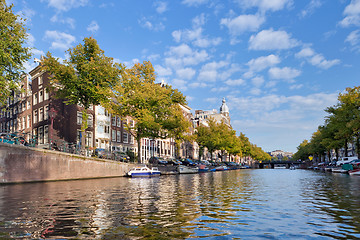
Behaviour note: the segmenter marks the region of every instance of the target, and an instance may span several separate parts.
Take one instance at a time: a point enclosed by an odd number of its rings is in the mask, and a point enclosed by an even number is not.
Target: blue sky
[[[11,0],[15,5],[15,12],[26,17],[29,30],[29,46],[34,48],[33,52],[37,58],[49,51],[55,56],[65,59],[65,50],[80,43],[84,37],[93,36],[107,55],[128,66],[147,60],[151,61],[156,71],[158,81],[163,80],[182,91],[187,97],[189,108],[206,110],[219,109],[223,96],[229,105],[232,126],[236,131],[245,133],[251,141],[267,151],[278,149],[295,152],[298,145],[305,139],[310,139],[311,135],[324,120],[326,107],[336,104],[338,94],[348,87],[353,87],[359,84],[360,61],[360,0],[209,0],[150,1],[128,0]],[[26,64],[27,69],[34,68],[35,64],[31,61]]]

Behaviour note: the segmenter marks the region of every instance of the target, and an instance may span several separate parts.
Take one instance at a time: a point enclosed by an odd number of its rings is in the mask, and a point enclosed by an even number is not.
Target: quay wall
[[[0,143],[0,183],[19,183],[26,182],[49,181],[95,178],[118,177],[125,176],[127,171],[135,165],[119,162],[108,160],[94,158],[90,158],[82,156],[55,151],[33,148],[23,146]]]

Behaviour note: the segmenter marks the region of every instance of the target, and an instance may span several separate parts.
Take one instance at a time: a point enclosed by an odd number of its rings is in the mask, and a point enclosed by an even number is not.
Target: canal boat
[[[204,164],[199,164],[198,167],[199,168],[198,171],[201,172],[208,172],[209,170],[209,168]]]
[[[161,172],[159,171],[157,167],[152,167],[151,169],[146,166],[137,166],[130,170],[127,174],[127,176],[132,177],[151,177],[160,176]]]
[[[191,167],[189,166],[181,165],[179,166],[178,167],[178,172],[181,174],[186,174],[197,173],[199,172],[199,168],[197,167]]]
[[[360,169],[356,169],[352,170],[349,170],[348,173],[350,175],[360,175]]]
[[[333,168],[332,171],[334,173],[348,173],[348,170],[347,170],[340,168]]]

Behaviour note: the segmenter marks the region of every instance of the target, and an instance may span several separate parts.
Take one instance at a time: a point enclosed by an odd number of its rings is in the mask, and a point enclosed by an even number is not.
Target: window
[[[114,141],[115,143],[116,139],[116,130],[112,129],[112,131],[111,136],[112,134],[111,138],[112,136],[112,141]]]
[[[49,107],[47,104],[44,108],[44,120],[50,119],[49,118]]]
[[[130,134],[129,133],[129,138],[130,142],[129,140],[130,144],[134,144],[134,137]]]
[[[116,120],[117,127],[121,127],[121,118],[119,117],[117,117]]]
[[[44,143],[48,143],[49,142],[48,137],[49,139],[49,134],[48,125],[45,125],[44,128]]]
[[[26,127],[26,119],[25,115],[22,119],[22,129],[25,129]]]
[[[93,116],[94,115],[90,114],[88,116],[88,122],[87,120],[88,127],[92,127],[93,125]]]
[[[117,142],[121,142],[121,131],[117,131]]]
[[[124,119],[123,122],[123,126],[127,125],[128,121],[128,119]]]
[[[134,121],[132,120],[130,120],[130,127],[133,128],[134,126]]]
[[[27,118],[27,126],[25,127],[30,128],[31,126],[31,115],[28,115]]]
[[[82,113],[81,112],[77,112],[77,125],[81,125],[82,123]]]
[[[85,145],[89,147],[92,147],[93,145],[93,133],[91,132],[86,132]]]
[[[39,144],[43,144],[44,142],[44,133],[43,129],[44,131],[43,127],[39,127],[38,130],[38,140]]]
[[[110,133],[110,126],[105,126],[105,133]]]
[[[49,93],[47,89],[44,89],[44,100],[48,100],[49,98]]]
[[[39,76],[38,79],[38,85],[39,85],[43,84],[43,80],[42,76]]]
[[[43,101],[44,100],[43,91],[42,89],[40,92],[39,90],[39,103]]]
[[[38,102],[38,96],[36,92],[33,96],[33,105],[36,105]]]
[[[124,132],[123,135],[123,141],[124,143],[128,143],[128,133]]]
[[[31,108],[31,104],[30,100],[27,100],[27,109],[30,109]]]
[[[43,110],[45,109],[41,108],[39,110],[39,122],[43,121],[44,119],[44,111]]]
[[[25,100],[22,104],[22,110],[25,111],[26,109],[26,104]]]
[[[37,123],[38,121],[38,111],[36,110],[34,110],[33,115],[34,115],[33,118],[33,123]]]
[[[112,126],[116,126],[116,117],[114,116],[110,119],[112,119],[111,122],[112,122]]]

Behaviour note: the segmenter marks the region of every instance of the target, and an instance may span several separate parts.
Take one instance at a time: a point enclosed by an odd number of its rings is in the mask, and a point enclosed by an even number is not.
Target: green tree
[[[183,123],[182,119],[178,116],[180,105],[186,105],[186,98],[179,91],[168,86],[164,86],[155,83],[156,76],[151,62],[145,61],[143,64],[137,63],[133,67],[122,72],[122,81],[117,84],[114,88],[114,93],[113,97],[115,101],[110,106],[112,112],[123,117],[128,116],[132,118],[135,122],[135,126],[126,128],[137,141],[138,151],[141,152],[141,139],[147,137],[151,139],[173,137],[181,137],[181,132],[185,127],[179,126]],[[141,162],[140,155],[138,153],[138,161]]]
[[[195,138],[201,149],[207,148],[207,149],[211,155],[211,159],[212,158],[213,152],[218,149],[217,148],[217,143],[218,133],[216,133],[216,124],[215,120],[210,118],[207,123],[208,123],[208,126],[201,125],[196,128]]]
[[[11,92],[18,89],[17,83],[19,82],[24,69],[23,64],[31,57],[30,48],[24,47],[27,37],[24,20],[19,16],[14,14],[12,9],[14,4],[8,6],[5,0],[0,0],[0,70],[2,73],[0,79],[0,104],[3,104],[10,95]]]
[[[92,105],[96,105],[105,104],[109,101],[112,94],[112,87],[119,81],[123,67],[113,61],[113,58],[105,56],[104,51],[99,46],[96,40],[91,38],[84,38],[83,43],[76,46],[68,50],[69,58],[61,63],[58,58],[53,57],[50,52],[47,53],[46,58],[42,61],[43,69],[51,74],[51,89],[55,92],[57,97],[65,100],[66,104],[77,104],[83,108],[82,112],[83,118],[81,129],[83,133],[87,127],[87,110]]]

